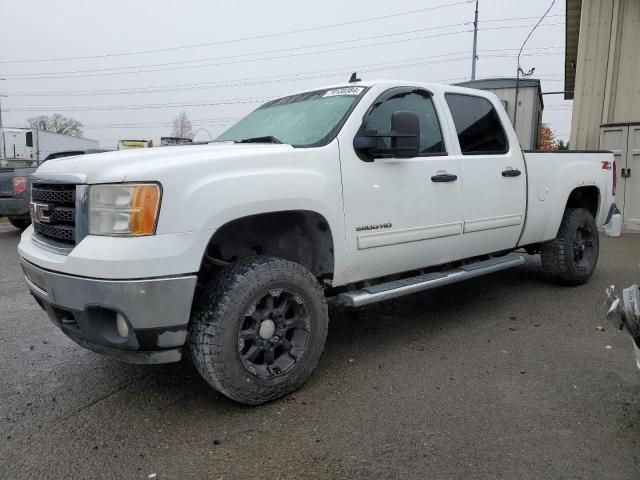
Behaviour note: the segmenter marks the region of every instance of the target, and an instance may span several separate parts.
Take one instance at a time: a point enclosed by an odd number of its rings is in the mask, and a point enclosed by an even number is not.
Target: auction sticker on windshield
[[[360,94],[364,89],[364,87],[345,87],[329,90],[322,97],[343,96],[345,95],[350,96],[356,96]]]

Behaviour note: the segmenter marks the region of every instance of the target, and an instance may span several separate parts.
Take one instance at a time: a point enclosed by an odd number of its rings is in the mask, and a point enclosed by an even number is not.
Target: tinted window
[[[496,111],[491,103],[486,98],[460,94],[446,94],[446,99],[450,109],[455,125],[462,153],[470,155],[477,154],[499,154],[506,153],[508,149],[508,143],[500,120]]]
[[[420,154],[446,154],[441,131],[438,120],[432,100],[426,92],[404,91],[396,94],[376,105],[369,115],[366,124],[366,129],[374,129],[381,133],[391,131],[391,115],[397,111],[409,111],[414,112],[418,115],[420,124]],[[380,138],[381,147],[390,148],[390,138]]]

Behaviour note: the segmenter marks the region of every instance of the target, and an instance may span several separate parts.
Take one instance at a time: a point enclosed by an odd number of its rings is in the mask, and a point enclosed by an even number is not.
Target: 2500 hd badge
[[[384,223],[382,224],[368,225],[356,227],[356,231],[358,232],[363,231],[368,231],[381,229],[386,228],[391,228],[393,224],[389,223]]]

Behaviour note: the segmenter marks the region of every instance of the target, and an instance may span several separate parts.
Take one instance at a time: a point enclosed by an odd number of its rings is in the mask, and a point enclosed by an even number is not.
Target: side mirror
[[[378,144],[378,139],[380,136],[376,130],[370,129],[358,133],[354,139],[354,149],[357,151],[361,151],[367,153],[371,150],[376,148]]]
[[[419,155],[420,133],[420,125],[417,113],[404,111],[393,112],[391,119],[391,149],[399,158],[411,158]]]
[[[420,133],[419,116],[414,112],[407,112],[399,111],[393,113],[391,117],[391,131],[386,133],[371,129],[361,130],[354,139],[354,148],[361,158],[366,161],[372,161],[376,158],[390,157],[395,156],[401,158],[412,158],[419,154]],[[390,138],[390,147],[381,146],[380,138]]]

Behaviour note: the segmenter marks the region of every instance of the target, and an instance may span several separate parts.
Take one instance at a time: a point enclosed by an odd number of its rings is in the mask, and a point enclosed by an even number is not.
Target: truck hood
[[[233,162],[250,157],[290,152],[294,150],[292,146],[284,144],[252,144],[212,143],[212,144],[133,149],[69,157],[46,161],[38,168],[34,175],[45,177],[50,176],[55,177],[73,175],[79,178],[80,183],[102,183],[149,180],[158,180],[161,173],[201,165],[210,168],[212,163],[219,163],[224,160]]]

